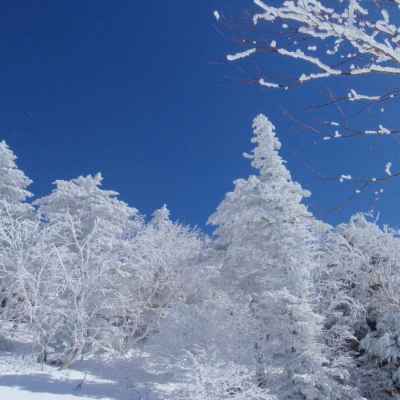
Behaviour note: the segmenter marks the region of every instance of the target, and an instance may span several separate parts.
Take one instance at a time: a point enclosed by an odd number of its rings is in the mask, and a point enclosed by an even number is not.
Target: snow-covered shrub
[[[194,400],[275,400],[274,396],[269,395],[267,391],[258,386],[254,375],[248,368],[232,362],[226,362],[221,360],[216,353],[211,353],[202,349],[198,349],[191,351],[186,351],[174,366],[175,370],[179,372],[180,381],[162,385],[158,385],[158,389],[166,399],[183,400],[189,399]]]

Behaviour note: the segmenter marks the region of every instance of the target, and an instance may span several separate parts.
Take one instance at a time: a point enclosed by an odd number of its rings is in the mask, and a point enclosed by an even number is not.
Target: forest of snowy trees
[[[238,178],[208,221],[213,231],[211,235],[173,220],[166,205],[149,216],[120,200],[117,192],[104,189],[102,174],[80,176],[69,181],[57,180],[51,194],[36,199],[30,191],[31,180],[18,168],[13,150],[3,141],[0,146],[0,351],[12,352],[15,332],[22,330],[29,337],[31,355],[39,364],[68,369],[76,362],[97,357],[135,357],[131,349],[146,348],[160,356],[151,361],[155,369],[169,371],[170,385],[159,388],[162,400],[386,400],[400,397],[400,233],[397,229],[381,225],[374,214],[357,213],[344,223],[334,227],[317,219],[308,208],[306,199],[312,194],[294,180],[280,154],[281,144],[275,127],[267,116],[260,114],[253,121],[252,149],[244,155],[253,168],[253,175]],[[395,77],[400,74],[400,30],[383,4],[397,8],[400,0],[379,0],[368,2],[359,0],[327,1],[332,7],[315,0],[284,1],[278,6],[255,0],[258,11],[252,15],[254,31],[260,33],[261,38],[240,40],[240,50],[226,56],[229,63],[268,54],[305,64],[305,68],[286,83],[261,74],[255,81],[258,85],[271,90],[287,89],[335,77],[343,79],[375,74]],[[398,133],[398,128],[388,128],[381,123],[358,130],[332,119],[326,119],[323,131],[317,131],[323,140],[337,140],[354,136],[383,138]],[[399,89],[383,93],[359,93],[350,87],[341,97],[330,98],[330,103],[370,103],[380,105],[399,96]],[[398,175],[389,159],[380,174],[359,181],[363,190]],[[279,33],[264,36],[264,25],[279,25]],[[213,11],[218,24],[224,24],[223,14]],[[339,175],[340,180],[352,180],[352,175]]]
[[[173,371],[176,381],[163,398],[203,400],[263,400],[382,399],[395,397],[400,386],[400,238],[397,232],[387,227],[382,228],[369,215],[357,214],[347,223],[332,227],[316,219],[302,201],[311,194],[294,181],[279,153],[281,145],[274,126],[265,115],[258,115],[253,122],[252,152],[244,154],[254,169],[254,175],[236,180],[232,192],[228,193],[208,222],[216,228],[212,237],[172,221],[166,205],[147,217],[118,199],[118,193],[102,189],[102,175],[79,177],[70,181],[56,181],[54,190],[47,196],[30,202],[30,179],[17,167],[15,155],[5,142],[0,143],[0,284],[1,348],[7,348],[14,330],[22,328],[31,334],[33,354],[38,362],[67,368],[78,360],[104,354],[121,355],[138,346],[149,346],[163,354],[159,367]]]

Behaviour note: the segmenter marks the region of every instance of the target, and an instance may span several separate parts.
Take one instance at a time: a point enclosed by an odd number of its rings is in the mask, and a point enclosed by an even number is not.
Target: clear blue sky
[[[101,171],[104,177],[104,187],[120,192],[122,199],[147,215],[166,202],[176,218],[184,222],[203,227],[206,220],[232,185],[233,179],[249,175],[248,161],[241,158],[242,152],[250,149],[251,121],[258,112],[265,112],[277,124],[284,147],[283,153],[295,178],[315,194],[309,204],[316,215],[334,223],[346,219],[355,209],[369,209],[369,197],[363,196],[339,214],[326,211],[341,204],[350,192],[349,187],[317,179],[308,166],[326,175],[354,172],[361,174],[373,167],[383,171],[385,161],[391,156],[396,170],[394,142],[378,149],[367,142],[326,144],[302,133],[281,114],[282,107],[298,112],[313,102],[309,90],[274,95],[239,81],[249,76],[245,66],[224,65],[224,54],[235,48],[227,35],[221,35],[211,13],[217,8],[224,15],[245,15],[244,7],[251,1],[238,0],[233,3],[221,0],[183,1],[84,0],[60,1],[40,0],[36,1],[4,0],[0,6],[0,46],[2,57],[0,68],[0,138],[7,141],[19,157],[19,165],[34,181],[32,189],[37,197],[49,192],[53,181]],[[399,223],[395,207],[399,193],[395,182],[376,206],[382,211],[384,222]],[[293,66],[274,59],[271,68],[289,74]]]

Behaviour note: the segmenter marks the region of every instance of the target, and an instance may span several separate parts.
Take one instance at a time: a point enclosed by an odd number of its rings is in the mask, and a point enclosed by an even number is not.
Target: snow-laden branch
[[[366,6],[359,0],[349,0],[345,2],[338,2],[331,7],[326,6],[319,0],[299,0],[285,1],[279,6],[273,6],[262,0],[253,0],[260,11],[253,16],[253,21],[255,25],[262,23],[282,23],[283,28],[292,27],[294,32],[307,39],[299,41],[304,43],[303,48],[292,48],[300,43],[295,40],[290,40],[283,44],[273,40],[269,48],[270,51],[288,58],[300,60],[316,68],[315,72],[303,71],[297,78],[298,83],[337,76],[361,76],[375,73],[380,74],[400,75],[400,26],[392,21],[394,20],[386,9],[372,10],[370,3]],[[256,47],[228,56],[228,61],[235,61],[252,56],[258,52]],[[286,86],[275,82],[270,82],[267,86],[260,80],[261,85],[273,88]],[[354,63],[338,62],[337,58],[357,61]]]
[[[371,101],[377,101],[381,100],[382,97],[380,96],[376,96],[364,95],[357,92],[353,89],[351,89],[348,94],[348,100],[351,101],[360,101],[364,100]]]
[[[237,60],[245,58],[255,53],[256,52],[256,48],[252,48],[247,50],[233,54],[231,54],[227,55],[227,60],[230,61],[237,61]]]

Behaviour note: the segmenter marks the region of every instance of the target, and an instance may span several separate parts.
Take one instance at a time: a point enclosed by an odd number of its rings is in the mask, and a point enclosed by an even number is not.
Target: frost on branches
[[[315,0],[302,0],[284,1],[281,6],[275,6],[261,0],[254,0],[258,10],[252,18],[255,25],[266,23],[281,23],[283,29],[292,30],[306,38],[304,48],[299,48],[300,44],[295,42],[290,46],[288,42],[279,43],[276,39],[269,43],[269,47],[265,47],[265,42],[261,42],[259,47],[255,46],[239,53],[228,56],[228,60],[232,61],[249,56],[268,49],[285,57],[299,60],[313,67],[313,72],[303,73],[296,78],[299,83],[336,76],[356,76],[376,73],[396,75],[400,74],[400,53],[397,47],[400,41],[399,28],[396,22],[398,10],[392,5],[398,1],[370,3],[360,0],[350,0],[334,3]],[[354,91],[349,91],[355,94],[350,96],[352,101],[368,100],[375,101],[379,100],[378,96],[357,95]],[[355,61],[350,65],[346,63],[337,64],[337,60],[345,57]],[[380,6],[384,4],[388,4],[388,10]],[[274,82],[281,87],[285,85]]]
[[[253,376],[250,370],[244,366],[229,362],[224,362],[214,353],[205,352],[204,349],[199,348],[194,351],[186,351],[181,363],[174,366],[181,371],[183,378],[181,382],[173,383],[166,385],[159,385],[158,390],[163,396],[167,396],[176,400],[213,400],[217,399],[222,400],[228,400],[233,398],[237,400],[277,400],[274,396],[269,395],[266,391],[259,387],[254,385]]]
[[[351,372],[353,382],[357,382],[358,387],[367,399],[382,399],[391,398],[399,386],[400,348],[398,343],[399,325],[399,299],[398,290],[400,271],[399,252],[400,240],[397,232],[387,227],[381,228],[367,216],[359,214],[354,216],[348,224],[343,224],[329,232],[324,253],[325,267],[321,263],[322,275],[318,283],[323,299],[321,305],[325,310],[326,317],[324,327],[326,331],[325,339],[333,351],[337,360],[341,358],[343,367]]]
[[[181,301],[187,292],[183,280],[201,248],[198,234],[190,229],[171,221],[166,206],[155,212],[153,219],[146,223],[138,211],[117,199],[118,193],[101,189],[102,175],[81,177],[68,181],[56,181],[56,189],[49,195],[30,204],[23,202],[30,195],[25,188],[30,182],[14,163],[15,157],[3,142],[0,148],[0,165],[4,171],[0,178],[0,191],[3,208],[0,214],[0,267],[1,303],[0,316],[5,323],[26,324],[33,336],[33,348],[40,361],[67,367],[76,360],[90,354],[123,352],[152,334],[172,303]]]
[[[22,278],[22,271],[26,265],[32,262],[30,251],[31,244],[37,240],[36,236],[38,228],[33,216],[33,208],[26,200],[33,195],[27,190],[32,181],[16,166],[16,156],[4,141],[0,143],[0,317],[10,320],[18,321],[25,316],[24,289]],[[15,279],[18,275],[19,279]]]
[[[327,85],[341,79],[343,84],[328,89],[330,98],[313,105],[320,111],[329,106],[337,105],[339,122],[332,119],[332,113],[327,110],[321,121],[309,117],[306,121],[304,115],[292,119],[311,133],[320,135],[322,140],[340,140],[353,138],[384,137],[399,134],[399,129],[391,121],[383,122],[385,105],[398,99],[399,91],[391,80],[388,89],[382,89],[382,82],[378,83],[374,77],[386,76],[397,78],[400,74],[400,3],[396,0],[381,1],[349,0],[338,1],[320,0],[292,0],[282,1],[254,0],[254,10],[252,14],[252,26],[248,37],[244,36],[240,41],[240,50],[236,53],[230,53],[226,57],[229,62],[240,62],[244,59],[254,59],[258,64],[257,75],[252,81],[269,90],[286,90],[319,82],[324,83],[323,90],[327,89]],[[360,193],[369,185],[373,186],[398,176],[398,171],[390,171],[382,165],[377,178],[361,177],[356,193]],[[270,66],[271,61],[263,67],[262,60],[271,55],[279,57],[278,63],[287,60],[290,70],[288,79],[277,78]],[[372,110],[374,107],[380,115],[374,115],[376,122],[357,123],[352,119],[355,115]],[[343,110],[342,103],[348,103]]]

